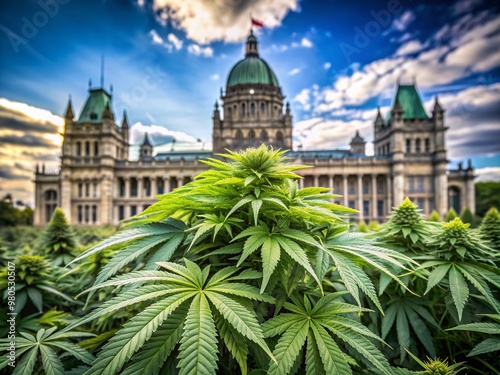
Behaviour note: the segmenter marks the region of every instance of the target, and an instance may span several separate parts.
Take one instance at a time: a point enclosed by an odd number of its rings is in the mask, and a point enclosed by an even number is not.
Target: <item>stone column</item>
[[[100,183],[100,210],[97,211],[97,222],[102,225],[105,224],[112,224],[112,184],[113,178],[111,174],[112,173],[108,173],[102,177]],[[92,215],[92,210],[90,207],[90,216]],[[89,221],[92,221],[91,216]]]
[[[475,190],[473,177],[468,177],[467,182],[466,180],[467,196],[466,207],[470,209],[474,214],[475,212]]]
[[[392,194],[392,190],[391,175],[387,175],[386,178],[386,184],[387,200],[386,215],[390,214],[391,211],[393,206]]]
[[[125,219],[129,218],[131,214],[130,205],[129,206],[128,204],[124,206],[124,217]]]
[[[344,206],[348,206],[348,175],[344,175],[342,176],[343,180],[343,192],[342,190],[343,196],[343,204]]]
[[[150,196],[153,197],[156,195],[157,195],[157,178],[155,177],[151,177],[150,180]]]
[[[359,219],[362,220],[364,219],[363,204],[363,192],[362,177],[363,177],[360,173],[357,177],[357,187],[358,201]]]
[[[163,182],[164,180],[164,193],[169,193],[170,191],[170,177],[164,177]]]
[[[178,177],[178,187],[182,187],[184,184],[184,177],[182,176],[180,177]]]
[[[332,191],[334,188],[334,176],[332,175],[328,175],[328,186]]]
[[[375,220],[378,218],[377,205],[377,177],[374,173],[371,177],[372,181],[371,190],[371,198],[372,202],[371,209],[371,215],[370,215],[373,220]]]
[[[71,206],[71,181],[69,175],[61,174],[61,187],[58,198],[60,206],[66,217],[70,225],[72,223]]]
[[[301,176],[304,178],[299,179],[299,189],[303,189],[304,187],[304,182],[305,176]]]
[[[314,176],[313,174],[313,183],[315,187],[318,187],[319,185],[319,176],[315,174]]]
[[[394,206],[397,206],[403,202],[405,193],[404,190],[404,175],[400,173],[394,175],[393,179],[394,197]]]
[[[126,177],[124,179],[124,183],[125,187],[124,196],[125,198],[129,198],[130,196],[130,178]]]
[[[137,180],[137,196],[138,198],[142,198],[143,194],[143,177],[138,177]]]
[[[441,217],[443,217],[446,215],[448,208],[447,184],[447,177],[446,173],[439,173],[435,178],[435,189],[436,209]]]

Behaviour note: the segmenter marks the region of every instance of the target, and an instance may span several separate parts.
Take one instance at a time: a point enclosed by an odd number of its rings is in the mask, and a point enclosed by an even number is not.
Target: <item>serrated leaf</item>
[[[318,351],[323,363],[326,374],[336,374],[340,375],[347,374],[352,374],[352,370],[347,363],[341,350],[325,329],[318,324],[314,323],[310,326],[317,344]]]
[[[303,321],[292,326],[286,330],[279,340],[273,352],[277,362],[271,361],[268,373],[271,375],[286,375],[290,371],[306,340],[309,329],[309,324],[307,320],[303,320]]]
[[[474,347],[472,351],[467,355],[468,357],[500,350],[500,339],[494,338],[488,338]]]
[[[449,272],[449,279],[450,289],[452,296],[454,302],[457,309],[459,320],[461,320],[464,307],[468,298],[469,294],[469,290],[463,276],[457,268],[454,265]]]
[[[274,237],[269,237],[263,242],[261,250],[262,260],[263,278],[261,287],[260,291],[263,293],[276,266],[280,258],[280,247],[278,242]]]
[[[446,276],[451,265],[449,264],[444,264],[437,267],[429,274],[427,287],[424,293],[424,295],[426,294]]]

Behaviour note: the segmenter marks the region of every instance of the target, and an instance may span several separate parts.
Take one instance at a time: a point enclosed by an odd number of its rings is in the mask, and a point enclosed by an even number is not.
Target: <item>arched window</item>
[[[94,156],[98,156],[99,154],[99,143],[96,141],[94,141]]]
[[[448,189],[448,203],[449,209],[452,208],[457,212],[461,212],[460,198],[460,189],[457,187],[453,186]]]
[[[282,144],[284,143],[283,134],[281,131],[278,131],[276,134],[276,140],[278,144]]]
[[[82,142],[78,141],[76,143],[76,154],[77,156],[81,156],[82,149],[81,147],[81,143]]]
[[[265,104],[264,102],[261,102],[260,107],[260,112],[261,114],[265,114],[266,113],[266,109]]]
[[[250,112],[252,116],[255,116],[255,104],[256,103],[252,102],[250,108]]]
[[[248,139],[250,140],[254,140],[255,138],[255,132],[252,130],[251,129],[248,135]]]
[[[416,153],[420,153],[421,151],[421,141],[418,137],[415,142],[415,151]]]
[[[236,138],[237,142],[242,142],[243,140],[243,135],[241,131],[242,130],[238,130],[236,134]]]
[[[45,218],[47,223],[50,222],[52,216],[54,211],[57,206],[57,191],[51,189],[44,192],[45,214]]]
[[[231,107],[228,107],[228,118],[232,117],[231,116]]]
[[[246,111],[245,104],[246,103],[242,103],[241,106],[241,116],[244,116]]]
[[[90,143],[91,142],[87,141],[85,143],[85,156],[90,156]]]
[[[266,130],[262,130],[261,135],[260,133],[260,137],[261,141],[266,142],[268,141],[268,137],[269,138],[267,133]]]

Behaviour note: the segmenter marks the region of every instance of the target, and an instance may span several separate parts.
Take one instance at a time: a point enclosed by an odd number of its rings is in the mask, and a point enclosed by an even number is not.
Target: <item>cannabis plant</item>
[[[73,365],[79,364],[79,362],[89,365],[95,359],[92,355],[69,339],[94,336],[93,334],[81,332],[56,332],[57,326],[46,330],[42,328],[35,335],[25,332],[21,332],[19,336],[15,338],[15,360],[3,355],[0,364],[0,370],[14,363],[12,375],[39,375],[43,374],[48,375],[61,375],[65,373],[65,368],[63,362],[68,355],[73,357],[77,360]],[[9,350],[10,345],[10,339],[3,337],[0,341],[0,347],[3,353]]]
[[[428,220],[434,222],[441,222],[441,218],[439,214],[436,210],[433,210],[430,215]]]
[[[76,242],[75,235],[71,227],[67,221],[63,211],[59,208],[56,208],[50,222],[42,236],[40,246],[45,256],[47,257],[54,266],[65,265],[71,262],[74,258],[74,254],[73,252],[76,246]]]
[[[447,222],[454,220],[458,215],[454,208],[452,206],[446,214],[445,219],[446,223]]]
[[[500,314],[482,314],[484,315],[496,321],[497,322],[482,322],[472,323],[460,325],[456,327],[447,330],[453,330],[468,331],[482,333],[490,335],[498,335],[487,338],[483,341],[475,346],[468,356],[475,356],[481,354],[493,352],[500,351]]]
[[[500,214],[497,209],[493,207],[488,211],[483,220],[479,228],[480,233],[485,240],[488,241],[489,246],[497,251],[500,251]]]
[[[140,311],[120,328],[102,349],[87,374],[156,374],[160,372],[186,374],[242,373],[246,374],[251,370],[285,374],[302,367],[307,374],[334,373],[350,374],[352,366],[371,366],[388,375],[392,372],[382,354],[370,340],[382,340],[360,324],[356,313],[363,313],[362,294],[381,310],[381,305],[368,273],[383,274],[401,287],[406,287],[391,270],[405,270],[411,260],[400,252],[380,247],[376,241],[357,233],[349,233],[349,224],[343,219],[354,210],[332,203],[335,196],[327,189],[314,187],[299,189],[297,181],[300,177],[294,171],[306,167],[288,164],[283,152],[263,147],[221,155],[226,161],[215,158],[203,161],[213,168],[197,176],[194,181],[160,197],[159,201],[128,223],[123,230],[79,256],[76,263],[110,247],[118,251],[100,272],[93,286],[86,291],[89,295],[102,288],[115,287],[118,294],[66,329],[70,330],[118,310],[136,306]],[[346,292],[338,293],[337,286],[348,293],[355,304],[348,303]]]

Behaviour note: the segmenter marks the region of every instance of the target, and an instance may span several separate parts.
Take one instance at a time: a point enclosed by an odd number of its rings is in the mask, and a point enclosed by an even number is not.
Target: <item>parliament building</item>
[[[251,32],[246,43],[245,57],[232,68],[228,76],[226,86],[214,108],[211,146],[201,142],[172,142],[154,146],[146,133],[137,158],[129,159],[129,124],[126,112],[118,126],[113,110],[112,95],[103,88],[89,88],[89,95],[77,119],[70,100],[66,109],[60,169],[57,173],[49,173],[37,167],[35,174],[35,225],[44,225],[49,222],[55,207],[61,207],[71,224],[80,225],[116,224],[121,220],[139,213],[154,202],[157,195],[166,193],[189,182],[208,167],[199,161],[227,149],[238,150],[264,143],[280,149],[291,150],[287,155],[294,163],[315,166],[301,172],[300,187],[321,186],[332,188],[336,194],[342,195],[338,203],[357,209],[359,213],[356,219],[383,221],[394,206],[409,196],[427,216],[434,208],[443,216],[451,206],[458,212],[466,208],[475,210],[474,171],[470,163],[449,171],[445,141],[446,123],[443,109],[436,98],[432,114],[427,114],[415,85],[398,85],[390,112],[384,115],[379,110],[373,124],[374,140],[374,156],[366,156],[365,141],[357,132],[353,135],[349,149],[319,150],[292,150],[292,134],[293,124],[289,104],[283,105],[284,97],[276,76],[271,68],[259,55],[257,39]]]

